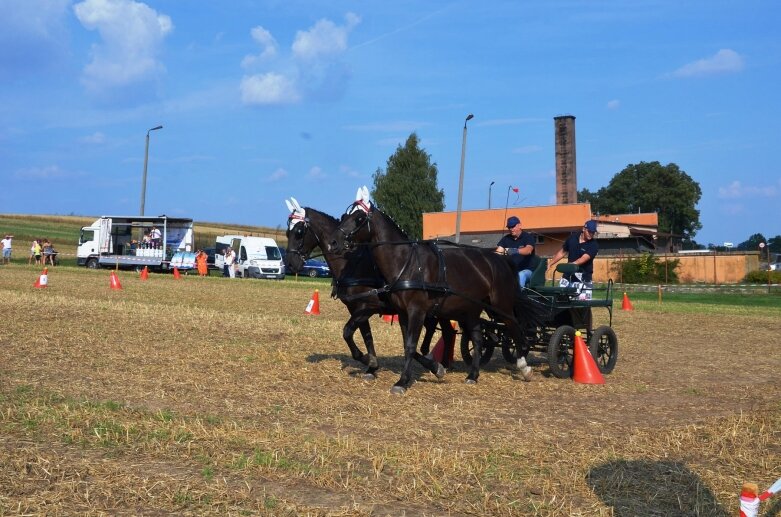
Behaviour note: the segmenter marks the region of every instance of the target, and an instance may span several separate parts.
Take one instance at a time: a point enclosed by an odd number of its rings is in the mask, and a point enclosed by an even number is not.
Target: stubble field
[[[400,330],[376,317],[371,320],[382,368],[376,381],[362,381],[360,365],[351,359],[340,333],[348,314],[340,302],[330,299],[328,282],[235,280],[153,275],[145,283],[131,272],[120,272],[122,291],[109,290],[109,271],[50,268],[48,289],[32,289],[39,270],[14,264],[0,269],[0,515],[36,514],[259,515],[735,515],[741,482],[756,481],[763,490],[781,475],[780,307],[762,308],[676,303],[635,302],[635,312],[615,311],[613,325],[621,345],[618,365],[604,386],[582,385],[548,376],[545,364],[536,365],[532,383],[522,382],[497,351],[475,386],[464,385],[465,367],[459,360],[442,381],[419,369],[419,381],[402,397],[389,394],[402,365]],[[303,314],[315,287],[320,289],[320,316]],[[762,516],[780,512],[779,498],[763,503]]]

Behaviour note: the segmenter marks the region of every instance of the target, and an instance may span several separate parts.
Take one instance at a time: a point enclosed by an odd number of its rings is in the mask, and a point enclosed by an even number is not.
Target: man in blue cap
[[[580,232],[573,232],[564,243],[561,249],[556,252],[549,262],[549,268],[551,268],[567,254],[569,263],[576,264],[580,266],[581,271],[565,277],[569,282],[582,282],[586,288],[590,288],[592,280],[593,270],[593,261],[598,253],[599,249],[598,243],[594,238],[597,231],[597,221],[593,220],[585,221],[583,228]]]
[[[507,221],[507,227],[511,232],[501,238],[497,245],[496,252],[510,257],[512,263],[518,273],[520,286],[526,288],[533,273],[531,265],[535,252],[534,248],[536,240],[531,233],[523,231],[520,219],[515,216],[510,216]]]

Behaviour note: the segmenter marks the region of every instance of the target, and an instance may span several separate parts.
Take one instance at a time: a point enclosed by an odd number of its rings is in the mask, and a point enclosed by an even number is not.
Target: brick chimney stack
[[[576,151],[575,146],[575,117],[570,115],[554,117],[555,135],[556,192],[556,204],[566,204],[577,203]]]

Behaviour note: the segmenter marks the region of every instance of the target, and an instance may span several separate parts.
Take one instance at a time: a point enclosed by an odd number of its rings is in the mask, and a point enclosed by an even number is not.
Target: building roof
[[[460,230],[462,234],[491,232],[506,233],[506,220],[511,216],[519,217],[525,230],[536,232],[572,231],[581,227],[591,216],[590,203],[579,203],[574,204],[527,207],[500,208],[487,210],[474,210],[462,211]],[[423,214],[423,239],[433,239],[439,237],[447,237],[455,235],[456,217],[456,212],[432,212]]]

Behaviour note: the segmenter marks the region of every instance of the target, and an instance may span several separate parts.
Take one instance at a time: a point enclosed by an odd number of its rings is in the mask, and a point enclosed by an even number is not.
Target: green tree
[[[742,242],[736,246],[736,249],[744,251],[755,251],[759,250],[759,243],[766,243],[767,241],[761,233],[757,233],[750,236],[747,240]]]
[[[777,253],[781,253],[781,235],[778,235],[769,239],[768,239],[767,243],[772,254],[774,252]]]
[[[607,187],[600,188],[597,192],[591,192],[585,189],[577,193],[580,200],[590,202],[593,211],[602,214],[610,214],[644,212],[657,212],[659,217],[659,232],[681,235],[684,241],[693,241],[693,237],[702,226],[699,220],[699,211],[695,208],[702,194],[699,184],[672,162],[664,167],[657,161],[631,164],[613,177]]]
[[[413,239],[420,239],[422,235],[422,213],[443,211],[444,205],[444,191],[437,187],[437,165],[431,163],[430,155],[420,148],[417,134],[413,132],[408,138],[404,146],[399,145],[394,154],[389,157],[385,172],[379,167],[373,176],[374,185],[371,194],[378,207],[394,219],[399,226]]]

